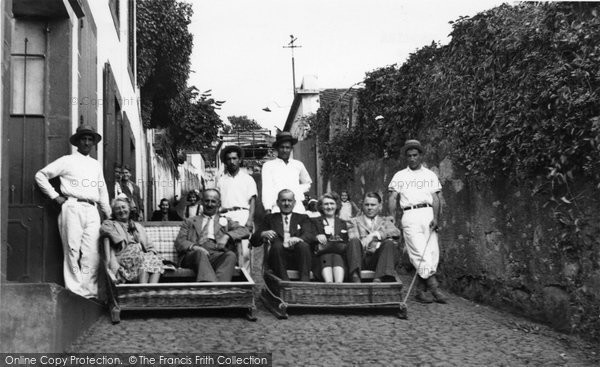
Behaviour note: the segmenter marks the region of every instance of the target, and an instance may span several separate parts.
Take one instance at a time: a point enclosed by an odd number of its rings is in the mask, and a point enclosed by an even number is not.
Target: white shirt
[[[282,214],[282,220],[284,232],[284,243],[288,241],[290,237],[290,232],[289,230],[290,228],[291,214]],[[286,221],[286,217],[287,219],[287,224]]]
[[[249,208],[249,202],[252,197],[257,196],[257,190],[256,183],[252,177],[241,169],[233,176],[227,172],[223,172],[218,178],[217,184],[217,188],[220,192],[221,196],[221,207],[226,209],[236,207]]]
[[[206,228],[207,239],[210,239],[215,240],[214,225],[214,215],[212,216],[208,216],[204,214],[201,215],[204,217],[204,226],[202,227]]]
[[[121,197],[123,197],[124,194],[122,192],[121,186],[119,182],[115,182],[114,187],[114,198]],[[124,197],[126,197],[125,195]]]
[[[184,210],[184,217],[187,219],[192,218],[198,215],[202,212],[201,210],[201,206],[198,202],[197,204],[186,206],[186,208]],[[187,215],[186,217],[186,213],[187,211]]]
[[[340,219],[345,220],[349,220],[352,216],[352,207],[351,202],[347,201],[341,203],[341,207],[339,213],[339,215]]]
[[[59,176],[60,182],[60,190],[64,196],[79,199],[89,200],[99,203],[100,207],[106,216],[110,217],[111,211],[109,203],[109,199],[107,185],[104,179],[101,165],[97,160],[76,151],[72,154],[61,157],[39,170],[35,175],[36,182],[44,194],[53,200],[60,195],[52,186],[48,180]]]
[[[433,204],[433,198],[432,194],[441,191],[442,187],[436,174],[422,165],[418,170],[412,170],[408,167],[396,173],[389,184],[388,189],[396,192],[400,194],[400,206],[403,208],[420,204]]]
[[[131,209],[135,209],[137,208],[137,204],[134,198],[134,194],[133,196],[134,191],[134,187],[132,182],[128,180],[126,183],[126,185],[129,190],[132,196],[129,201]],[[127,197],[124,193],[123,195],[126,197]]]
[[[327,218],[324,218],[323,221],[325,235],[333,236],[335,233],[335,218],[332,219],[330,223]]]
[[[280,158],[264,162],[262,169],[262,200],[265,210],[280,211],[276,205],[277,196],[280,191],[284,189],[289,189],[294,193],[296,204],[293,211],[299,213],[306,213],[302,201],[305,192],[308,192],[312,183],[310,176],[302,162],[290,158],[287,164]]]

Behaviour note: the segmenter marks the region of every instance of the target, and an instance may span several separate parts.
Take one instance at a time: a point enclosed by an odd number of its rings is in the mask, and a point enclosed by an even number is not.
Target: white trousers
[[[64,279],[66,288],[77,294],[87,298],[98,297],[99,238],[100,222],[100,216],[95,206],[69,199],[62,205],[58,220],[59,230],[63,246],[64,259],[63,266]]]
[[[433,209],[430,207],[421,208],[408,210],[403,213],[402,222],[402,228],[406,245],[410,260],[421,278],[426,279],[435,274],[439,261],[439,250],[437,232],[431,230],[429,226],[433,218]]]
[[[246,240],[241,240],[238,244],[237,253],[238,251],[238,266],[245,268],[250,273],[251,261],[251,255],[250,251],[249,240],[245,239]],[[249,210],[237,210],[235,211],[229,211],[223,214],[225,216],[237,222],[244,227],[247,222],[249,215]]]

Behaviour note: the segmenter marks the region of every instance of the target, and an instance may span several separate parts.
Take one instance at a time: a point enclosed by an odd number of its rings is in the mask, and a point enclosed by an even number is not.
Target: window
[[[135,0],[128,0],[128,65],[129,71],[131,79],[133,85],[135,82],[134,76],[135,74]]]
[[[120,38],[120,1],[118,0],[109,0],[109,6],[113,20],[117,32],[117,36]]]
[[[30,115],[42,115],[44,112],[45,60],[45,49],[46,41],[45,24],[40,22],[30,21],[16,20],[13,36],[11,42],[11,114]]]

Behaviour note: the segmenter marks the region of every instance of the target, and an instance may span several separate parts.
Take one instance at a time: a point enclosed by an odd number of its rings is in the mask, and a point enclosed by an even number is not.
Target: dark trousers
[[[192,251],[190,251],[184,255],[181,262],[181,266],[185,268],[190,268],[196,272],[196,282],[230,282],[236,265],[237,257],[235,253],[231,251],[222,252],[209,250],[209,255],[197,248]]]
[[[310,281],[311,253],[310,247],[307,243],[303,242],[296,243],[293,247],[287,249],[283,247],[283,241],[278,238],[271,242],[268,258],[269,267],[273,273],[275,275],[283,280],[289,280],[287,273],[287,269],[299,270],[301,281]]]
[[[367,270],[374,270],[376,279],[385,276],[395,276],[395,243],[390,239],[382,241],[378,249],[373,253],[364,253],[360,239],[350,239],[346,251],[346,256],[348,264],[348,273],[351,274],[355,271],[360,272],[363,268]]]

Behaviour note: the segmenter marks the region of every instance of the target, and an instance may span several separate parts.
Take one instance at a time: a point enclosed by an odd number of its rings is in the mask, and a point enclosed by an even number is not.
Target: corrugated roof
[[[319,95],[320,103],[320,107],[329,107],[334,104],[338,103],[340,100],[345,103],[346,103],[357,93],[357,89],[351,89],[325,89],[321,91]]]
[[[275,137],[271,135],[269,129],[263,129],[259,130],[235,131],[225,134],[221,134],[221,141],[224,143],[233,143],[239,146],[244,146],[265,145],[269,146],[275,141]]]

